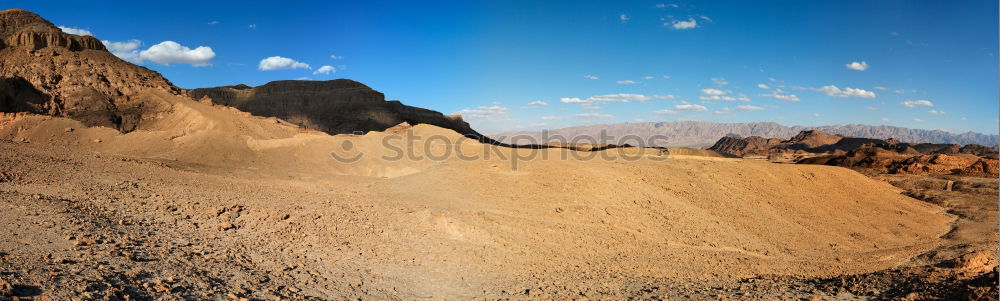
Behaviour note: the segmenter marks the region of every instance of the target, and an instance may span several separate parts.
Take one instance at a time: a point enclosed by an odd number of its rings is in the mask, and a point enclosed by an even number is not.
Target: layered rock
[[[707,149],[724,154],[729,154],[742,157],[747,156],[768,156],[773,148],[783,142],[777,138],[765,138],[758,136],[745,137],[731,136],[727,136],[720,139],[712,146]]]
[[[739,156],[767,156],[771,161],[791,162],[803,164],[817,164],[839,166],[880,173],[935,174],[946,174],[991,177],[997,176],[997,147],[989,147],[973,144],[962,146],[956,144],[902,143],[895,139],[880,139],[849,137],[827,134],[821,131],[811,130],[801,132],[790,139],[782,141],[775,138],[726,136],[721,139],[708,150]]]
[[[33,13],[17,9],[0,11],[0,40],[4,41],[0,47],[0,112],[26,112],[73,118],[89,126],[104,126],[126,131],[136,130],[145,118],[165,109],[154,102],[142,100],[145,91],[149,89],[161,90],[178,96],[183,92],[155,71],[123,61],[107,51],[98,39],[90,36],[79,36],[65,33],[51,23]]]
[[[458,116],[447,116],[439,112],[405,105],[397,101],[386,101],[383,94],[361,83],[346,79],[325,81],[306,81],[298,80],[276,81],[257,87],[242,85],[196,89],[189,91],[189,95],[196,99],[233,107],[260,116],[277,117],[307,128],[318,130],[332,134],[338,134],[375,131],[383,131],[403,122],[411,124],[428,124],[450,129],[467,136],[481,136]]]

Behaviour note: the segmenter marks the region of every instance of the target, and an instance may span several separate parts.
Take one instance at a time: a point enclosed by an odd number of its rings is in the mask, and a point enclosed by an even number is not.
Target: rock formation
[[[156,72],[124,61],[110,53],[97,38],[89,36],[79,36],[65,33],[51,23],[28,11],[14,9],[0,11],[0,93],[0,112],[25,112],[67,117],[79,120],[89,126],[106,126],[128,132],[136,129],[145,114],[166,109],[141,100],[143,90],[156,89],[179,95],[182,91]]]
[[[816,130],[801,131],[790,139],[782,141],[776,138],[726,136],[707,149],[721,153],[745,157],[752,156],[766,156],[773,161],[782,161],[806,164],[818,164],[839,166],[881,173],[934,174],[948,174],[982,176],[997,176],[997,147],[990,147],[974,144],[960,146],[956,144],[902,143],[895,139],[880,139],[849,137],[838,135],[832,135]],[[782,160],[789,157],[793,159]]]
[[[482,136],[475,131],[459,116],[447,116],[439,112],[405,105],[397,101],[386,101],[383,94],[361,83],[346,79],[325,81],[310,81],[296,80],[274,81],[258,87],[251,87],[243,85],[196,89],[189,91],[189,95],[196,99],[210,101],[216,104],[230,106],[260,116],[277,117],[307,128],[318,130],[332,134],[338,134],[373,131],[382,131],[404,122],[411,124],[428,124],[450,129],[467,136]]]
[[[745,137],[731,136],[726,136],[718,140],[716,144],[709,148],[710,150],[725,154],[729,154],[742,157],[749,156],[768,156],[773,148],[783,141],[777,138],[765,138],[758,136]]]

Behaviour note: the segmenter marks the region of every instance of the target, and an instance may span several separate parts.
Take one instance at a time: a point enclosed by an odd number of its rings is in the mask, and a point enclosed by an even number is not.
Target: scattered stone
[[[0,277],[0,296],[11,296],[13,293],[13,285],[4,279]]]

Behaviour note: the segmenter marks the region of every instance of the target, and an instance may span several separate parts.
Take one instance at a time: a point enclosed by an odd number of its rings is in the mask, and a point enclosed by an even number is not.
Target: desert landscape
[[[816,128],[778,128],[739,135],[732,129],[690,130],[700,135],[675,134],[670,145],[600,142],[590,144],[535,140],[530,145],[477,131],[462,116],[406,105],[356,80],[278,80],[253,87],[244,84],[183,90],[158,72],[119,58],[94,36],[67,33],[34,12],[11,8],[0,12],[0,222],[0,300],[825,300],[996,300],[998,295],[998,149],[995,135],[910,131],[902,138]],[[639,134],[630,127],[658,128],[662,125],[624,125],[616,135]],[[904,133],[897,128],[881,128],[884,135]],[[563,132],[587,136],[586,129],[567,129]]]

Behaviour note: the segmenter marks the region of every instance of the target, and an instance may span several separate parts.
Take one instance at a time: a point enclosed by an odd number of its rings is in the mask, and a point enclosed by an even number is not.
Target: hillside
[[[675,122],[656,122],[605,124],[573,127],[550,130],[547,137],[561,136],[571,140],[577,137],[601,137],[601,130],[606,131],[607,136],[622,137],[633,135],[645,141],[657,134],[667,138],[665,145],[647,145],[645,146],[676,147],[697,147],[710,146],[723,136],[755,136],[788,139],[802,131],[811,130],[818,130],[828,133],[855,137],[885,139],[894,138],[904,142],[921,143],[978,144],[991,146],[999,143],[1000,136],[970,132],[957,134],[939,130],[912,129],[889,126],[878,126],[854,124],[812,127],[806,126],[786,126],[772,122],[732,123],[721,123],[694,121],[679,121]],[[541,138],[541,132],[492,133],[487,135],[502,142],[512,143],[511,137],[518,137],[524,141],[534,140],[538,142]],[[601,143],[614,143],[617,141],[597,141]]]
[[[181,91],[157,72],[123,61],[106,50],[99,40],[91,36],[79,36],[65,33],[51,23],[35,14],[22,10],[7,10],[0,13],[0,112],[24,112],[66,117],[78,120],[89,126],[104,126],[128,132],[140,126],[144,118],[170,109],[145,98],[150,93],[162,93],[166,95],[179,95]]]
[[[295,80],[275,81],[256,87],[251,87],[244,85],[195,89],[188,91],[191,97],[216,104],[230,106],[258,116],[277,117],[306,128],[322,131],[331,134],[338,134],[375,131],[382,131],[404,122],[411,124],[428,124],[453,130],[464,135],[475,136],[482,136],[474,130],[459,116],[447,116],[439,112],[405,105],[397,101],[386,101],[383,94],[361,83],[346,79],[325,81],[313,81]]]

